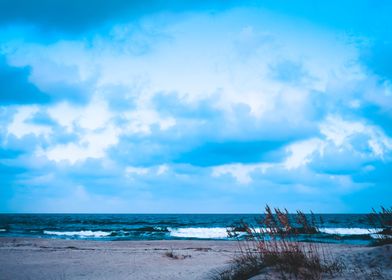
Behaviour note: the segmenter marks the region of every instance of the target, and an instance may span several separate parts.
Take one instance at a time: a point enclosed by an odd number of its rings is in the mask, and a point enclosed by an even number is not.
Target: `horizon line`
[[[264,215],[264,212],[260,213],[255,212],[253,213],[237,213],[233,212],[227,213],[220,213],[216,212],[206,213],[196,213],[198,212],[190,213],[192,212],[186,213],[187,212],[181,213],[165,212],[161,213],[153,212],[149,213],[135,212],[123,213],[109,212],[105,213],[101,212],[46,212],[0,212],[0,215],[48,215],[52,214],[57,215],[65,215],[69,214],[82,215]],[[322,213],[310,212],[300,211],[305,214],[324,215],[328,214],[343,215],[359,215],[357,214],[366,215],[374,212],[346,212],[348,213],[340,212],[328,212]],[[289,214],[297,214],[297,212],[289,212]]]

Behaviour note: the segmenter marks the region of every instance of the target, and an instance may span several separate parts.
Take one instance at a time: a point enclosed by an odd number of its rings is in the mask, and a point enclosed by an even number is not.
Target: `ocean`
[[[238,237],[228,237],[227,229],[237,227],[242,220],[257,227],[257,221],[263,215],[251,214],[0,214],[0,237],[27,237],[72,239],[117,241],[126,240],[184,240],[194,239],[215,240],[246,239],[246,232],[240,232]],[[357,244],[368,244],[378,237],[375,233],[379,230],[373,228],[365,214],[316,214],[319,232],[314,234],[304,234],[296,237],[304,241],[312,241]]]

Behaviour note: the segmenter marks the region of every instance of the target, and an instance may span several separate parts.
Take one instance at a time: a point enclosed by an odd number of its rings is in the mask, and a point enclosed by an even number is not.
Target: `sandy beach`
[[[230,258],[237,247],[236,242],[224,241],[219,242],[213,241],[126,241],[114,242],[44,239],[0,238],[0,279],[7,279],[207,279],[210,271],[224,265]],[[165,253],[173,251],[180,259],[174,259],[166,256]]]
[[[92,241],[26,238],[0,238],[0,279],[209,279],[214,269],[221,269],[225,267],[234,254],[238,253],[238,243],[234,241],[116,241]],[[352,272],[358,273],[356,278],[360,279],[368,274],[379,272],[388,277],[392,276],[392,246],[373,247],[338,245],[328,245],[333,255],[346,259],[347,263],[355,266],[342,275],[338,279],[352,279]],[[267,274],[253,279],[272,279]],[[166,255],[172,251],[177,258],[173,258]],[[364,271],[360,272],[361,267]]]

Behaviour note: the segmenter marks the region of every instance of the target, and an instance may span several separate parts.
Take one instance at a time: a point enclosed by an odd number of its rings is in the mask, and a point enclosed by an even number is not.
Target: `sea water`
[[[167,240],[186,239],[225,240],[246,238],[246,233],[240,231],[237,237],[229,237],[226,229],[231,229],[244,222],[252,225],[256,228],[261,226],[256,222],[263,216],[255,214],[0,214],[0,236],[75,239],[120,241],[125,240]],[[305,241],[312,241],[359,244],[369,243],[376,238],[378,229],[371,225],[366,214],[316,214],[316,222],[320,232],[316,234],[304,234],[296,237]]]

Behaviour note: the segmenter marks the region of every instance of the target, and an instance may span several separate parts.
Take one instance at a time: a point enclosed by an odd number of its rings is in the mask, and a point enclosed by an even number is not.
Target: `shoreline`
[[[170,240],[135,241],[136,240],[122,241],[68,240],[60,239],[11,237],[0,237],[0,279],[207,279],[210,271],[224,266],[230,259],[237,249],[237,242],[224,240],[220,241],[178,240],[174,241]],[[165,256],[166,252],[173,252],[180,259],[175,259]]]
[[[234,255],[238,253],[238,242],[227,240],[149,240],[141,241],[137,240],[119,241],[72,240],[41,238],[7,237],[0,237],[0,279],[152,279],[208,279],[211,275],[212,271],[226,267]],[[372,247],[358,245],[328,244],[328,248],[334,256],[341,256],[348,260],[367,264],[375,260],[384,261],[379,257],[388,258],[392,264],[392,246]],[[392,268],[384,265],[383,269],[387,276],[392,276]],[[176,258],[170,257],[170,253]]]

